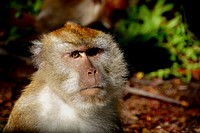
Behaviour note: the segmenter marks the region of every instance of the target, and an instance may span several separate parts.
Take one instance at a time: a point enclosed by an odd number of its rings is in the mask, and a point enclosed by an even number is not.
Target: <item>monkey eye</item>
[[[99,48],[92,48],[86,51],[86,55],[90,56],[94,56],[102,52],[103,50]]]
[[[79,51],[75,51],[71,53],[71,57],[74,58],[78,58],[80,56]]]

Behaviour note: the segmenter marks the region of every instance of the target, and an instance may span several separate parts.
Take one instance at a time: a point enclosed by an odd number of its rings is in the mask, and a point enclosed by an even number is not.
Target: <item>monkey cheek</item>
[[[87,88],[89,89],[85,89],[80,91],[80,95],[85,96],[95,96],[99,94],[100,94],[101,90],[100,88]]]

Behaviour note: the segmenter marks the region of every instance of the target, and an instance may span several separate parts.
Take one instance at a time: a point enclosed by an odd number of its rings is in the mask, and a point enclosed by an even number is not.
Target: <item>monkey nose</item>
[[[96,74],[96,69],[89,69],[88,71],[88,75],[91,76]]]

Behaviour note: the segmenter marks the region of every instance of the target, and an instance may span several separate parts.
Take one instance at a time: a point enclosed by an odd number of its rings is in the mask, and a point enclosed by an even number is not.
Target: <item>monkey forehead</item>
[[[89,41],[90,39],[90,41],[96,37],[100,34],[102,34],[102,32],[97,30],[92,29],[84,27],[81,26],[73,23],[72,23],[69,22],[65,24],[65,26],[50,33],[48,34],[59,37],[61,40],[65,40],[72,43],[77,44],[79,43],[77,42]]]
[[[75,48],[82,46],[83,46],[87,49],[88,48],[95,47],[93,46],[105,49],[109,49],[109,47],[114,47],[111,45],[116,45],[113,40],[111,35],[107,34],[104,33],[104,32],[88,28],[82,27],[78,25],[69,23],[67,23],[64,27],[49,33],[49,34],[43,36],[42,41],[45,44],[56,44],[57,46],[61,43],[62,47],[68,48],[68,46],[70,46],[70,48],[74,47]],[[67,45],[62,45],[65,44]],[[70,45],[68,44],[72,44]]]

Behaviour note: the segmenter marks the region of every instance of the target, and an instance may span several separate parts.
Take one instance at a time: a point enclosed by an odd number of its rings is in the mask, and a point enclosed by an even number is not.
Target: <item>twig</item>
[[[133,94],[146,97],[153,98],[167,102],[176,104],[181,105],[182,105],[180,101],[174,99],[164,96],[156,94],[151,93],[134,87],[125,86],[127,87],[125,89],[129,92]]]

